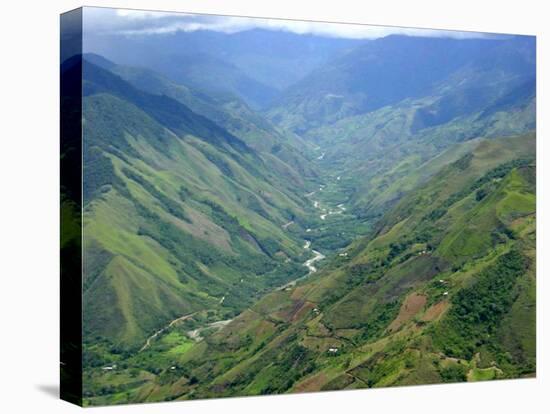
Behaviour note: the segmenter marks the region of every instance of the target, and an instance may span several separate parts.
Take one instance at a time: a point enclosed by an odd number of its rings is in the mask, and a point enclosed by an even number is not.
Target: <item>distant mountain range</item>
[[[437,98],[433,104],[418,116],[415,127],[431,126],[447,122],[457,116],[473,112],[508,93],[525,82],[534,80],[535,68],[535,54],[534,39],[527,37],[513,37],[507,40],[483,39],[463,39],[407,37],[393,35],[375,40],[362,45],[318,68],[291,87],[274,104],[269,116],[277,123],[305,133],[310,128],[332,123],[346,117],[376,110],[386,106],[395,105],[406,99],[430,96]]]
[[[236,94],[254,107],[266,107],[280,91],[290,86],[314,69],[318,67],[331,58],[365,41],[322,37],[256,29],[230,34],[208,31],[180,32],[173,34],[157,36],[137,36],[101,35],[87,34],[86,43],[90,45],[88,52],[98,54],[124,65],[148,67],[168,76],[178,82],[212,91],[228,91]]]

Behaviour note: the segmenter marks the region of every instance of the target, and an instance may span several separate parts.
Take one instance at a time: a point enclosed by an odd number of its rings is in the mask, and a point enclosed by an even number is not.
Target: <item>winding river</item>
[[[276,290],[284,290],[295,286],[298,281],[306,278],[318,270],[314,265],[318,261],[323,260],[326,256],[316,250],[311,249],[311,240],[305,240],[304,250],[313,252],[313,256],[304,262],[303,265],[308,268],[309,272],[305,275],[291,281],[275,289]],[[187,336],[197,342],[203,339],[200,333],[209,328],[216,328],[221,329],[232,321],[232,319],[212,322],[202,327],[187,332]],[[148,348],[155,339],[175,324],[190,318],[198,312],[194,312],[180,317],[171,321],[168,325],[157,331],[147,339],[140,352]],[[315,208],[319,209],[324,213],[319,216],[324,221],[328,215],[343,213],[346,209],[343,204],[339,204],[336,210],[329,210],[322,208],[319,201],[315,200],[313,202]],[[316,191],[304,195],[309,198],[314,195]],[[292,221],[282,226],[286,229],[292,223]],[[221,305],[226,297],[221,297],[220,303]],[[325,186],[320,186],[320,192]],[[307,229],[308,233],[312,229]],[[338,176],[337,180],[341,179]]]

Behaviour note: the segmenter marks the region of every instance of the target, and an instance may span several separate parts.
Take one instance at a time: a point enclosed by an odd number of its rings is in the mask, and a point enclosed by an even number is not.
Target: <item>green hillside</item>
[[[379,221],[369,237],[357,240],[346,249],[347,256],[334,255],[320,271],[294,286],[278,290],[264,297],[220,330],[213,330],[197,343],[185,335],[199,320],[169,328],[148,354],[139,354],[124,362],[139,376],[146,376],[151,358],[158,369],[137,387],[126,385],[129,401],[179,399],[369,387],[509,378],[533,374],[535,365],[534,301],[535,277],[535,200],[534,135],[480,141],[472,150],[445,167],[403,199]]]
[[[173,319],[200,310],[212,310],[211,318],[231,316],[250,305],[255,297],[264,291],[306,271],[301,265],[306,255],[297,236],[281,226],[292,220],[297,231],[310,207],[298,194],[304,181],[288,179],[300,175],[287,166],[288,177],[281,173],[276,175],[266,166],[270,161],[238,138],[166,96],[156,96],[137,90],[112,73],[88,63],[85,67],[84,140],[84,239],[86,262],[84,285],[85,335],[90,345],[100,338],[115,349],[136,349],[143,345],[147,337]],[[101,359],[101,352],[95,353],[93,344],[89,357]]]
[[[174,81],[150,69],[139,67],[118,65],[97,55],[89,54],[84,57],[89,61],[116,74],[136,88],[155,95],[165,95],[183,104],[197,114],[207,118],[234,135],[240,138],[251,147],[263,153],[269,162],[273,162],[278,174],[288,175],[294,172],[299,172],[290,178],[299,185],[303,185],[301,177],[314,178],[316,173],[306,158],[313,145],[294,134],[282,132],[275,127],[261,115],[257,113],[235,95],[226,92],[206,93]]]
[[[366,240],[350,248],[347,260],[295,288],[266,297],[252,309],[253,315],[243,314],[218,335],[212,336],[208,344],[190,354],[193,359],[220,360],[211,356],[212,350],[222,350],[220,357],[229,358],[223,365],[206,363],[206,367],[199,365],[196,372],[205,372],[212,385],[188,389],[184,397],[262,393],[380,386],[414,383],[455,381],[478,377],[483,370],[492,369],[498,377],[514,377],[532,372],[535,354],[533,301],[534,277],[534,170],[532,157],[485,168],[469,177],[462,174],[477,163],[483,164],[482,151],[473,153],[467,167],[461,161],[452,165],[423,186],[420,194],[403,201],[388,217],[387,225],[364,245]],[[523,322],[521,334],[505,342],[501,340],[503,333],[516,336],[515,332],[503,324],[503,320]],[[241,355],[230,357],[231,342],[252,338],[251,344],[239,348]],[[511,141],[492,143],[495,152],[507,149]],[[271,333],[259,338],[258,328]],[[449,178],[455,178],[457,186],[449,186]],[[527,317],[525,307],[531,309]],[[228,372],[225,367],[234,364]]]
[[[533,95],[515,102],[514,106],[494,106],[486,101],[486,106],[472,114],[458,117],[439,125],[417,129],[415,124],[418,113],[430,107],[436,98],[428,97],[416,100],[408,99],[394,106],[388,106],[372,112],[343,119],[332,125],[310,130],[306,135],[316,142],[324,156],[322,166],[333,171],[333,175],[341,175],[345,181],[353,182],[354,189],[349,201],[358,214],[368,218],[377,217],[414,187],[423,182],[444,165],[459,158],[476,144],[480,137],[510,136],[532,131],[535,127],[535,99]]]

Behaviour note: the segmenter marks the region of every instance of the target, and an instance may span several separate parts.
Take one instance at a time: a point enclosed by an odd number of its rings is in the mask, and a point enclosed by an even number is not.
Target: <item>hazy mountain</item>
[[[360,46],[322,66],[288,89],[273,105],[269,115],[275,122],[300,132],[319,126],[332,123],[348,116],[369,112],[385,106],[393,105],[407,98],[438,97],[439,108],[432,108],[437,118],[432,123],[448,120],[457,115],[475,111],[479,106],[486,105],[526,79],[534,78],[535,52],[534,40],[528,37],[515,37],[507,39],[473,39],[463,40],[444,38],[424,38],[393,35],[375,40]]]
[[[205,30],[153,36],[123,36],[88,33],[86,39],[87,52],[101,55],[120,64],[151,68],[169,77],[174,81],[210,91],[228,91],[236,94],[250,105],[257,107],[266,106],[276,95],[279,91],[293,84],[332,57],[365,41],[332,38],[256,29],[230,34]]]
[[[302,177],[313,177],[315,173],[308,162],[303,158],[308,156],[312,145],[293,134],[286,133],[277,129],[261,115],[256,112],[235,95],[227,92],[206,94],[183,84],[175,82],[157,72],[141,67],[118,65],[98,55],[86,54],[85,59],[118,75],[138,89],[157,95],[164,95],[180,102],[197,114],[202,115],[241,139],[252,148],[262,152],[265,156],[278,159],[273,161],[275,168],[287,170],[283,174],[289,174],[295,171],[300,173],[288,178],[294,183],[302,186]]]

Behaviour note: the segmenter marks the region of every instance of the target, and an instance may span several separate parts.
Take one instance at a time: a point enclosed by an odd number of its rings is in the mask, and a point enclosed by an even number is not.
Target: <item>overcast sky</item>
[[[386,36],[392,34],[400,34],[416,36],[470,38],[488,37],[484,33],[405,28],[334,23],[327,23],[273,19],[269,19],[176,13],[86,7],[84,13],[84,32],[99,34],[118,34],[131,36],[140,35],[171,34],[179,31],[188,32],[200,30],[209,30],[227,33],[234,33],[256,28],[286,31],[299,34],[309,34],[322,36],[361,39],[372,39]]]

